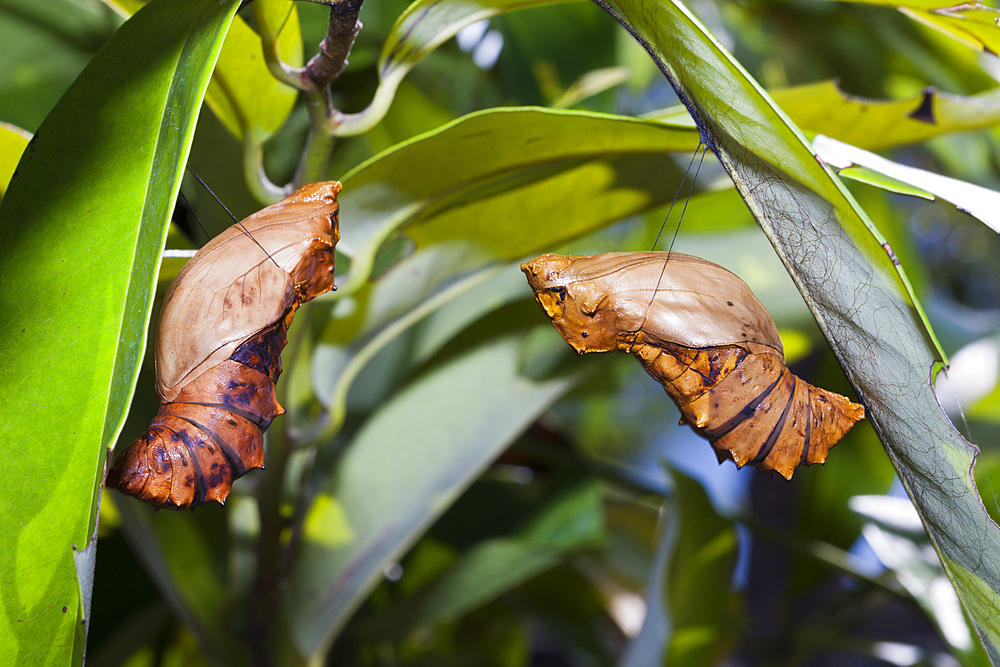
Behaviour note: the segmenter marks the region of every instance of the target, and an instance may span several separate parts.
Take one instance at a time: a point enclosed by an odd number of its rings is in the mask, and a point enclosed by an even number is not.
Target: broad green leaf
[[[506,537],[491,539],[477,545],[466,554],[450,569],[424,591],[406,617],[408,622],[400,633],[401,638],[417,627],[432,627],[437,623],[450,621],[481,606],[499,595],[557,564],[561,558],[561,552],[550,545],[517,538]]]
[[[472,271],[490,262],[473,243],[439,243],[400,260],[376,280],[370,282],[363,291],[353,295],[351,303],[339,307],[341,311],[352,310],[351,318],[340,316],[330,322],[323,337],[325,343],[346,343],[370,336],[397,318],[408,315],[438,292],[442,285],[456,276]]]
[[[231,24],[205,97],[206,102],[229,132],[242,141],[249,134],[253,145],[260,146],[281,127],[293,108],[297,97],[297,91],[277,81],[269,71],[262,54],[261,39],[241,17],[236,17]],[[292,0],[257,0],[256,15],[273,22],[272,29],[281,32],[278,49],[283,61],[293,67],[301,67],[303,60],[303,48],[298,14]],[[102,0],[125,17],[131,16],[148,0]]]
[[[993,54],[1000,52],[1000,31],[997,23],[1000,18],[1000,12],[996,8],[973,2],[954,5],[946,0],[935,4],[942,5],[933,9],[920,9],[912,8],[906,4],[900,7],[901,11],[914,18],[973,48]]]
[[[854,165],[837,170],[837,174],[841,177],[880,188],[889,192],[910,196],[932,201],[936,198],[926,190],[910,185],[903,181],[886,175],[868,167]],[[830,166],[835,166],[829,162]]]
[[[343,115],[335,133],[339,136],[351,136],[364,133],[380,122],[389,109],[397,88],[408,72],[427,55],[466,26],[506,11],[567,1],[563,0],[415,0],[397,20],[384,44],[379,62],[379,85],[372,101],[366,109],[359,113]]]
[[[19,160],[30,139],[31,135],[17,127],[4,123],[0,123],[0,199],[2,199]]]
[[[96,524],[97,495],[107,449],[115,440],[127,410],[144,344],[159,256],[204,91],[228,25],[239,2],[204,3],[200,0],[154,0],[123,25],[99,52],[45,120],[28,147],[0,207],[0,229],[4,238],[0,258],[0,367],[3,377],[0,398],[7,415],[0,427],[3,448],[2,499],[4,514],[0,548],[0,654],[20,665],[64,664],[82,653],[85,615],[72,552],[86,548]]]
[[[310,441],[323,442],[333,437],[342,425],[347,411],[348,393],[363,370],[370,370],[369,362],[407,334],[407,358],[392,364],[380,364],[375,371],[381,375],[376,381],[370,373],[359,390],[352,393],[353,408],[368,410],[383,399],[388,386],[399,374],[398,366],[414,368],[435,352],[463,327],[511,299],[512,295],[524,296],[522,279],[516,267],[487,266],[456,280],[448,280],[470,263],[481,265],[480,253],[442,245],[404,259],[376,284],[344,299],[344,310],[355,310],[359,315],[348,320],[331,320],[312,360],[313,385],[320,401],[329,408],[329,414]],[[413,335],[409,330],[420,323],[419,330]],[[344,330],[356,332],[341,339]],[[357,336],[356,322],[362,327]]]
[[[834,81],[828,81],[768,91],[776,103],[807,135],[822,134],[866,150],[876,150],[924,141],[948,133],[993,127],[1000,123],[1000,89],[994,89],[972,96],[953,95],[930,87],[915,96],[895,100],[862,98],[843,92]],[[682,104],[648,114],[643,117],[673,124],[693,123]]]
[[[810,134],[822,134],[854,146],[871,151],[919,142],[947,133],[991,127],[1000,123],[1000,88],[971,96],[954,95],[931,88],[909,98],[895,100],[869,99],[852,96],[840,90],[834,80],[818,83],[769,91],[775,101],[801,129]]]
[[[993,7],[976,2],[956,3],[951,0],[847,0],[864,4],[879,5],[897,8],[905,14],[971,47],[993,53],[1000,53],[1000,32],[997,28],[997,22],[1000,17],[1000,11]]]
[[[677,165],[667,152],[692,150],[698,145],[695,131],[627,117],[534,108],[508,108],[474,113],[376,156],[346,175],[341,199],[344,213],[339,249],[353,259],[348,293],[368,277],[377,249],[402,229],[421,246],[447,240],[472,239],[494,258],[513,259],[564,242],[629,215],[648,210],[669,201],[681,179],[686,160]],[[567,221],[562,226],[537,224],[555,217]]]
[[[717,514],[701,484],[676,471],[671,471],[674,479],[680,526],[667,583],[661,593],[669,603],[673,622],[673,632],[669,645],[666,664],[695,666],[717,663],[725,654],[734,633],[732,578],[738,552],[737,536],[733,523]]]
[[[980,186],[891,161],[874,154],[820,135],[813,140],[813,147],[818,157],[832,167],[843,170],[855,166],[867,168],[896,182],[886,184],[886,189],[928,199],[939,198],[950,203],[980,220],[996,232],[1000,232],[1000,193]],[[870,176],[866,182],[873,182]]]
[[[32,0],[7,0],[0,4],[0,33],[3,37],[3,47],[0,51],[0,122],[11,123],[33,132],[91,58],[114,31],[119,19],[93,0],[74,1],[54,0],[39,2]]]
[[[367,421],[339,459],[324,493],[342,509],[329,531],[350,537],[350,543],[327,544],[314,540],[303,542],[291,574],[290,609],[293,640],[300,654],[307,659],[324,654],[335,635],[375,584],[387,563],[400,557],[423,531],[507,444],[573,384],[571,379],[532,382],[517,372],[521,340],[516,336],[494,340],[428,372],[393,398]]]
[[[318,394],[331,409],[321,442],[340,426],[346,410],[347,391],[366,362],[420,318],[479,283],[475,275],[448,287],[444,293],[429,296],[442,280],[499,258],[510,259],[552,246],[633,213],[660,205],[675,192],[684,172],[669,155],[649,155],[650,151],[682,150],[694,147],[692,130],[616,116],[537,109],[513,109],[474,114],[377,157],[346,176],[341,200],[345,213],[339,250],[352,257],[350,280],[340,288],[341,305],[356,313],[350,322],[333,322],[313,366]],[[426,252],[418,252],[373,285],[365,282],[379,247],[402,227]],[[501,305],[475,295],[448,310],[459,315],[437,317],[427,326],[439,328],[433,335],[418,340],[410,353],[430,354],[446,335],[482,309]],[[348,347],[342,346],[360,332],[372,332],[388,315],[405,312],[405,316],[370,340],[358,339]],[[728,218],[745,218],[746,205],[729,190],[717,193],[739,206],[737,216],[720,215],[711,224],[716,227],[734,224]],[[557,217],[565,224],[540,226],[536,222]],[[662,170],[669,170],[674,182],[662,184]],[[433,172],[422,168],[426,164],[447,165]],[[523,281],[516,276],[517,291],[523,293]]]
[[[936,362],[943,357],[900,269],[881,247],[884,240],[836,178],[816,160],[800,132],[685,8],[668,0],[629,0],[618,3],[619,12],[661,67],[694,114],[711,146],[727,169],[798,286],[863,402],[870,420],[887,449],[991,658],[1000,662],[997,613],[981,603],[984,591],[1000,591],[1000,562],[982,555],[1000,552],[1000,531],[984,511],[971,476],[974,449],[959,435],[938,405],[931,382]]]

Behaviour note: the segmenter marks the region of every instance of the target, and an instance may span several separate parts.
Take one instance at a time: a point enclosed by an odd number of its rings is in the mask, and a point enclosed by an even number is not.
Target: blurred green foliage
[[[852,430],[823,467],[799,471],[791,482],[716,462],[709,446],[683,427],[661,389],[624,355],[574,356],[540,314],[514,261],[539,251],[594,252],[649,249],[699,138],[653,61],[595,4],[482,2],[489,19],[413,61],[372,130],[337,139],[328,168],[313,177],[345,180],[337,293],[304,307],[291,331],[279,393],[288,413],[269,430],[269,453],[284,452],[284,479],[256,470],[238,483],[227,505],[178,514],[151,511],[120,495],[104,494],[86,646],[90,665],[566,665],[839,664],[943,664],[989,664],[956,604],[935,606],[911,581],[945,582],[936,557],[880,566],[861,535],[876,535],[876,520],[851,508],[852,497],[901,492],[888,456],[867,422]],[[890,7],[857,3],[789,2],[698,2],[689,6],[804,130],[891,152],[893,159],[995,188],[998,183],[996,57],[957,42]],[[906,268],[948,355],[1000,331],[1000,245],[996,234],[953,208],[851,184]],[[187,163],[240,218],[262,206],[260,184],[246,182],[244,134],[258,134],[269,181],[283,185],[295,176],[311,126],[304,103],[267,81],[251,35],[260,25],[251,6],[242,9],[195,132]],[[849,394],[850,386],[787,274],[711,155],[700,173],[674,248],[724,264],[753,287],[795,349],[792,370],[816,385]],[[0,1],[0,120],[34,133],[90,59],[122,23],[130,4],[90,0]],[[363,114],[378,90],[386,40],[407,39],[396,23],[408,3],[368,1],[348,68],[332,87],[332,106],[347,114]],[[997,390],[992,386],[969,399],[970,431],[984,452],[977,479],[987,508],[995,518]],[[168,246],[197,246],[214,234],[232,221],[186,178]],[[156,408],[151,354],[146,354],[118,447],[143,432]],[[9,605],[0,647],[26,664],[65,664],[75,651],[38,656],[29,630],[11,630],[16,605]],[[306,61],[327,30],[327,6],[294,2],[304,53]],[[940,122],[931,128],[910,117],[928,86],[962,97],[937,97]],[[279,524],[274,569],[262,571],[268,520]],[[151,302],[160,298],[178,265],[164,261]],[[903,532],[895,536],[926,555],[926,535]],[[496,108],[552,105],[575,100],[570,112]],[[3,597],[17,600],[12,569],[3,571]],[[24,149],[16,137],[0,142],[1,159]],[[52,401],[46,384],[17,388]],[[882,105],[853,95],[897,100]],[[417,1],[411,13],[439,5]]]

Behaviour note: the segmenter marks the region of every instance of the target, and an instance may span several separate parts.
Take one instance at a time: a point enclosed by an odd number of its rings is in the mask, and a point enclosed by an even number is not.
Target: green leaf
[[[621,15],[665,72],[693,113],[713,149],[729,172],[792,276],[866,406],[868,416],[891,456],[991,658],[1000,662],[997,613],[982,602],[982,590],[1000,591],[1000,562],[982,555],[1000,552],[1000,531],[984,511],[970,473],[975,450],[961,438],[937,403],[931,382],[936,361],[943,357],[901,271],[881,247],[883,240],[837,179],[816,160],[801,134],[733,59],[682,6],[665,0],[629,0],[618,3]]]
[[[972,96],[954,95],[929,87],[917,95],[900,99],[871,99],[850,95],[839,88],[836,81],[827,81],[768,91],[774,101],[807,135],[822,134],[866,150],[877,150],[920,142],[949,133],[993,127],[1000,123],[1000,89],[994,89]],[[693,123],[683,105],[677,105],[648,114],[644,117],[672,124]]]
[[[0,34],[4,38],[0,61],[0,121],[14,124],[33,132],[86,64],[113,32],[119,19],[92,1],[72,2],[61,0],[38,2],[31,0],[8,0],[0,4]]]
[[[427,55],[466,26],[506,11],[561,2],[566,0],[415,0],[397,20],[383,46],[378,67],[380,82],[370,106],[361,112],[342,116],[339,127],[335,133],[339,136],[352,136],[367,132],[385,117],[398,87],[409,71]]]
[[[518,373],[519,337],[509,337],[492,341],[432,370],[398,394],[368,420],[341,457],[323,493],[341,507],[329,532],[350,537],[350,543],[329,545],[315,540],[304,541],[291,573],[290,608],[294,644],[303,657],[323,656],[334,636],[378,580],[386,563],[401,556],[424,530],[505,446],[572,385],[572,380],[530,381]]]
[[[947,133],[991,127],[1000,123],[1000,90],[994,89],[972,96],[953,95],[930,87],[915,96],[896,100],[870,99],[853,96],[841,91],[834,80],[770,91],[774,100],[798,126],[808,133],[822,134],[854,146],[872,151],[919,142]]]
[[[818,157],[831,166],[848,172],[849,177],[882,187],[891,191],[932,200],[936,198],[946,201],[977,218],[996,232],[1000,232],[1000,193],[983,187],[921,169],[896,163],[871,153],[820,135],[813,140],[813,147]],[[868,172],[859,172],[858,167],[865,168]]]
[[[867,167],[854,165],[837,170],[840,177],[880,188],[889,192],[910,196],[932,201],[936,198],[928,191],[908,184],[901,180],[888,176],[883,173]]]
[[[676,471],[672,471],[680,520],[680,529],[665,591],[673,620],[673,635],[669,644],[667,665],[701,665],[717,663],[727,651],[727,639],[733,639],[735,624],[732,614],[732,576],[738,553],[736,532],[733,524],[716,512],[703,488],[694,480]]]
[[[513,259],[564,242],[629,215],[648,210],[670,200],[683,174],[683,166],[676,165],[667,152],[693,150],[698,142],[694,130],[626,117],[536,108],[506,108],[473,113],[376,156],[344,176],[342,200],[344,215],[339,250],[353,258],[348,293],[368,277],[378,248],[402,229],[421,246],[452,239],[472,239],[494,258]],[[565,225],[538,225],[557,216]]]
[[[913,9],[907,3],[899,8],[906,14],[934,28],[970,47],[992,54],[1000,53],[1000,33],[997,29],[997,23],[1000,18],[1000,12],[996,8],[973,2],[955,5],[946,1],[933,3],[938,6],[933,9]]]
[[[1000,18],[1000,11],[993,7],[976,2],[956,3],[951,0],[847,0],[858,3],[894,7],[912,18],[938,30],[968,46],[995,54],[1000,52],[1000,33],[997,29],[997,22]]]
[[[248,134],[256,146],[262,144],[280,128],[294,107],[298,95],[297,91],[279,82],[269,71],[262,53],[260,36],[238,15],[231,23],[204,100],[230,133],[242,142]],[[303,48],[298,13],[290,0],[257,0],[256,14],[272,22],[271,28],[276,32],[280,31],[279,54],[283,61],[292,67],[301,67],[303,62]],[[124,16],[130,16],[145,4],[147,0],[103,0]]]
[[[360,372],[370,369],[369,362],[423,320],[422,328],[410,343],[406,363],[412,367],[424,361],[460,329],[510,299],[511,294],[523,294],[523,283],[516,267],[487,266],[456,281],[447,281],[469,264],[482,265],[479,252],[468,253],[466,247],[442,245],[405,258],[381,279],[343,302],[348,309],[362,310],[358,307],[363,302],[367,307],[353,319],[361,325],[360,336],[350,321],[330,320],[324,343],[319,345],[313,360],[314,387],[320,401],[329,408],[328,417],[312,440],[324,443],[338,432],[346,415],[348,394]],[[382,364],[378,369],[381,380],[364,382],[362,403],[383,401],[385,386],[397,372],[396,364]],[[355,408],[359,400],[355,391]]]
[[[561,552],[548,545],[517,538],[506,537],[487,540],[473,548],[439,579],[432,583],[420,598],[409,617],[410,623],[404,630],[410,630],[452,620],[479,607],[509,589],[552,567],[561,560]]]
[[[0,599],[0,654],[20,665],[66,663],[83,652],[83,609],[72,552],[86,548],[96,523],[97,496],[106,450],[116,439],[128,406],[144,344],[160,252],[204,91],[226,30],[239,2],[204,3],[200,0],[154,0],[121,27],[94,58],[42,124],[27,149],[0,207],[0,231],[4,238],[0,268],[0,398],[7,415],[0,427],[4,444],[1,504],[7,508],[0,531]]]
[[[227,542],[219,537],[225,534],[230,517],[221,506],[204,507],[193,513],[161,512],[127,497],[116,496],[116,505],[122,516],[122,529],[133,550],[177,617],[200,638],[203,649],[220,663],[236,665],[247,661],[241,644],[232,640],[226,620],[227,591],[226,586]],[[226,505],[234,505],[244,501],[236,496],[231,496],[234,501]]]
[[[2,199],[19,160],[31,137],[30,134],[10,124],[0,123],[0,199]]]

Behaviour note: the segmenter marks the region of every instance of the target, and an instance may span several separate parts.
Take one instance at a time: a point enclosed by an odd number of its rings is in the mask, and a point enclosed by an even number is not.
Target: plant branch
[[[355,40],[362,27],[358,18],[363,0],[341,0],[330,4],[330,19],[326,36],[320,44],[319,52],[309,61],[302,74],[303,81],[314,91],[326,91],[347,66],[349,55]]]
[[[339,0],[335,2],[323,2],[330,5],[330,17],[327,33],[319,46],[319,50],[301,70],[289,67],[280,61],[275,50],[273,56],[264,51],[273,73],[276,69],[284,73],[278,78],[297,77],[296,87],[304,92],[311,119],[311,127],[295,177],[295,184],[320,180],[327,166],[335,141],[334,133],[343,114],[334,108],[330,88],[347,66],[349,55],[362,26],[358,18],[364,0]]]
[[[328,131],[328,119],[331,113],[340,113],[332,111],[332,103],[328,89],[312,93],[306,93],[311,120],[311,126],[308,134],[294,179],[296,185],[321,180],[331,156],[336,137]]]

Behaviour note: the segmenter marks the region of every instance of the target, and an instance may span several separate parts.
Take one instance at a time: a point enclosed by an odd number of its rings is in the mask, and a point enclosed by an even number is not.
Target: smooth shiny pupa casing
[[[242,342],[278,320],[294,301],[304,302],[333,288],[333,249],[340,232],[331,226],[331,215],[337,213],[338,182],[307,184],[284,200],[261,210],[227,229],[207,243],[184,267],[169,287],[158,320],[155,353],[158,394],[167,402],[174,400],[182,387],[207,369],[227,359]]]

